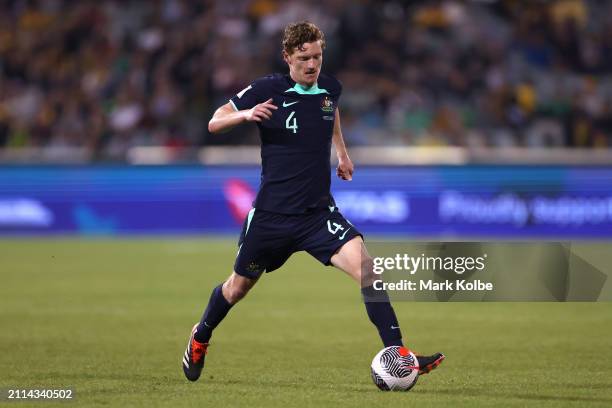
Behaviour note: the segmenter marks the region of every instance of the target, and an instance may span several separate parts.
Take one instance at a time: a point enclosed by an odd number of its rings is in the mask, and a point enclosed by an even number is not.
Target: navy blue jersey
[[[297,214],[306,212],[311,209],[335,205],[330,193],[331,173],[330,159],[332,138],[336,108],[342,89],[340,82],[334,78],[323,74],[319,76],[317,84],[307,89],[293,81],[289,75],[274,74],[256,80],[246,88],[233,97],[230,102],[236,110],[249,109],[271,98],[278,109],[273,111],[271,119],[256,123],[260,129],[262,168],[260,188],[254,206],[255,208],[283,214]]]

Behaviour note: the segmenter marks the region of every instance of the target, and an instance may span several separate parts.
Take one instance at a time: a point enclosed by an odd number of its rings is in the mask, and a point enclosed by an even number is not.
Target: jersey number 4
[[[294,135],[297,132],[298,127],[297,120],[294,116],[295,115],[295,111],[291,111],[289,115],[286,120],[286,129],[294,130],[293,131]]]

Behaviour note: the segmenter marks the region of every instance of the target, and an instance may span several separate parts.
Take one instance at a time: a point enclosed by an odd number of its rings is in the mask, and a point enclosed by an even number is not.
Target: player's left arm
[[[339,109],[336,107],[335,116],[333,134],[332,140],[336,150],[338,159],[337,176],[344,180],[350,181],[352,178],[354,166],[348,154],[343,138],[341,129]]]

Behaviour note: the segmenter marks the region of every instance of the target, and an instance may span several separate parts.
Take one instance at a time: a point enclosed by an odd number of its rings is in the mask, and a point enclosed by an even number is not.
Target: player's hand
[[[343,180],[350,181],[352,180],[353,170],[354,172],[354,166],[350,158],[346,157],[347,158],[340,158],[337,169],[337,176]]]
[[[246,112],[245,117],[246,121],[251,122],[261,122],[264,120],[269,120],[271,117],[274,109],[275,110],[279,108],[272,103],[273,99],[271,98],[266,101],[262,103],[256,105],[252,108]]]

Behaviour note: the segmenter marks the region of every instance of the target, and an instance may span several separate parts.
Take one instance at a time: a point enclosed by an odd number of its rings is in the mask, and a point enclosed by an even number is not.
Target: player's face
[[[301,49],[296,47],[290,55],[283,50],[283,55],[286,63],[288,64],[291,78],[298,83],[309,87],[316,83],[319,76],[323,58],[322,53],[321,40],[309,43],[304,43]]]

